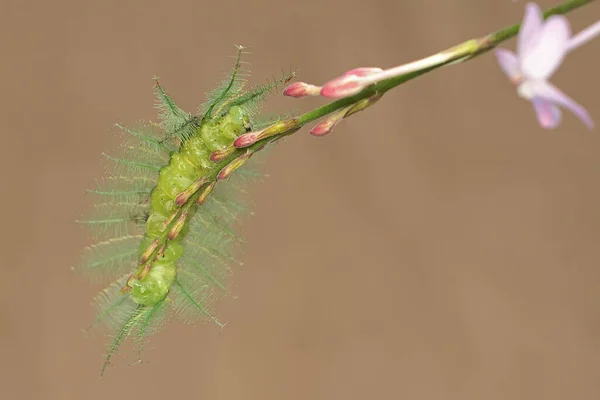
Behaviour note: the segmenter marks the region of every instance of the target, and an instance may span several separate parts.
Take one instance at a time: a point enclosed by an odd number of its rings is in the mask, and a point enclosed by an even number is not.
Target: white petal
[[[562,118],[562,114],[559,108],[550,102],[542,98],[533,98],[532,103],[538,119],[539,124],[546,129],[553,129],[557,127],[560,123]]]
[[[499,65],[504,72],[512,81],[516,81],[520,76],[521,74],[519,66],[519,61],[515,53],[511,51],[504,49],[496,49],[495,54]]]
[[[561,63],[568,49],[570,34],[570,26],[567,19],[563,16],[552,16],[544,23],[535,40],[531,46],[527,46],[525,53],[521,55],[521,68],[525,76],[531,79],[536,79],[546,80],[552,75]]]
[[[534,94],[533,98],[541,98],[560,106],[567,108],[585,124],[589,129],[593,128],[594,124],[590,116],[585,108],[577,103],[571,98],[565,94],[553,85],[544,81],[538,81],[532,84]]]
[[[526,49],[534,43],[543,23],[543,15],[538,5],[534,3],[528,3],[525,8],[525,13],[518,37],[517,44],[517,52],[521,58],[526,52]]]

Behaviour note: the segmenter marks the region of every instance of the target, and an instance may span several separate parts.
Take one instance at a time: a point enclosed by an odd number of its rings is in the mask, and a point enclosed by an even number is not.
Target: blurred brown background
[[[271,152],[265,168],[271,177],[251,191],[256,215],[244,222],[245,263],[232,278],[237,298],[219,302],[218,316],[230,324],[222,331],[209,325],[187,326],[174,322],[153,340],[144,358],[151,363],[128,367],[135,358],[119,355],[103,380],[98,379],[105,343],[101,336],[86,337],[81,331],[94,318],[90,300],[100,289],[69,269],[78,263],[87,237],[73,221],[90,211],[84,192],[103,171],[100,153],[117,145],[112,124],[155,118],[151,77],[155,74],[185,109],[193,110],[230,67],[235,43],[250,46],[254,84],[293,66],[302,80],[318,84],[358,65],[388,67],[415,59],[522,19],[524,4],[507,1],[373,0],[368,2],[196,1],[5,1],[0,2],[1,82],[1,201],[4,214],[0,236],[2,289],[0,293],[0,398],[5,399],[243,399],[356,399],[379,398],[442,399],[598,399],[600,395],[600,136],[568,114],[558,130],[549,132],[538,128],[531,106],[518,97],[490,54],[463,65],[443,69],[391,91],[377,106],[342,123],[330,137],[317,139],[302,131]],[[597,74],[600,64],[600,39],[571,54],[553,81],[587,108],[598,123],[600,119]],[[324,102],[320,99],[296,100],[273,96],[266,111],[307,110]],[[569,15],[575,32],[599,19],[600,2]]]

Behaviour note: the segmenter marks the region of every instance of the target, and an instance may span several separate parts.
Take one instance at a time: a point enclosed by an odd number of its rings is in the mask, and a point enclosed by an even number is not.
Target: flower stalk
[[[373,68],[367,73],[356,73],[364,69],[357,69],[346,72],[342,77],[353,76],[370,83],[356,93],[343,97],[289,120],[279,122],[279,128],[288,124],[295,127],[289,130],[282,130],[266,128],[269,133],[268,137],[264,137],[258,132],[251,132],[238,142],[239,148],[232,146],[224,150],[214,153],[213,161],[219,163],[218,171],[242,155],[246,149],[253,153],[260,150],[267,144],[294,133],[304,126],[322,118],[370,98],[378,99],[388,91],[410,80],[447,65],[468,61],[493,49],[503,42],[517,36],[521,26],[521,22],[494,32],[477,39],[471,39],[426,58],[390,69],[382,71]],[[595,0],[567,0],[542,12],[545,19],[553,15],[562,15],[593,2]]]

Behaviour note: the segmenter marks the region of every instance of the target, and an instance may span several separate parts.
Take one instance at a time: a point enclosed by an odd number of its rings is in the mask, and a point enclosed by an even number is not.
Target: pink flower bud
[[[380,68],[374,67],[360,67],[346,71],[343,75],[328,82],[322,87],[320,94],[325,97],[332,98],[340,98],[352,96],[360,92],[367,86],[373,82],[373,79],[368,80],[362,79],[384,71]]]
[[[233,145],[237,148],[241,148],[249,146],[255,143],[257,140],[259,136],[256,132],[250,132],[252,133],[247,133],[240,136],[234,141]]]
[[[324,136],[330,133],[333,129],[344,117],[347,112],[351,106],[342,109],[334,113],[322,121],[318,123],[315,127],[313,127],[309,133],[314,136]]]
[[[282,95],[296,98],[300,98],[308,96],[316,96],[320,94],[321,87],[305,83],[306,82],[294,82],[285,88]]]
[[[380,68],[374,67],[359,67],[361,68],[356,68],[348,71],[343,74],[344,76],[348,75],[352,75],[360,77],[362,77],[375,74],[384,71]]]
[[[200,195],[197,200],[197,205],[201,205],[205,203],[209,195],[212,191],[216,185],[216,181],[214,181],[208,185],[204,188],[202,193]]]
[[[340,121],[334,121],[326,120],[319,123],[314,127],[313,127],[309,133],[314,136],[324,136],[330,133],[337,124]]]
[[[221,150],[217,150],[212,153],[211,152],[210,160],[214,162],[216,162],[220,161],[233,153],[236,149],[235,147],[231,146],[225,148]]]
[[[228,178],[233,172],[239,168],[251,157],[253,153],[249,151],[238,157],[230,162],[227,166],[220,170],[217,176],[217,180],[222,180]]]
[[[177,195],[175,199],[175,205],[180,206],[184,204],[204,185],[207,181],[207,177],[201,177],[190,185],[182,192]]]
[[[134,275],[134,279],[141,280],[145,278],[148,274],[150,271],[152,264],[150,263],[146,263],[148,264],[145,264],[141,270],[140,270],[135,274]]]
[[[176,238],[182,230],[185,224],[186,220],[188,216],[188,212],[183,212],[179,217],[175,223],[173,225],[167,236],[169,240],[172,240]]]
[[[238,137],[234,142],[234,148],[244,148],[252,145],[258,141],[274,136],[291,133],[291,132],[299,129],[299,124],[296,118],[285,120],[277,122],[270,126],[259,131],[246,133]]]
[[[340,98],[352,96],[363,90],[366,86],[363,82],[363,78],[353,74],[343,75],[326,83],[322,88],[320,94],[325,97],[332,98]]]
[[[336,125],[343,119],[353,114],[361,111],[377,102],[382,96],[382,94],[378,93],[368,98],[362,99],[357,102],[345,107],[330,115],[330,116],[319,123],[310,131],[310,134],[314,136],[324,136],[331,132]]]
[[[149,260],[151,256],[158,247],[159,243],[161,242],[157,239],[156,239],[148,246],[140,258],[140,263],[144,263]]]

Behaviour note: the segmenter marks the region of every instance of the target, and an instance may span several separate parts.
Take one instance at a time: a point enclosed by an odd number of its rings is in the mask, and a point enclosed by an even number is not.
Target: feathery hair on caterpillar
[[[91,193],[99,198],[91,219],[77,221],[90,227],[94,232],[95,243],[85,248],[82,268],[95,278],[106,277],[111,284],[96,297],[97,317],[95,323],[105,323],[113,333],[101,371],[101,376],[122,343],[129,337],[135,337],[141,350],[146,338],[160,328],[173,313],[185,321],[203,318],[223,326],[212,313],[212,304],[219,297],[228,294],[225,281],[229,273],[229,265],[235,261],[227,248],[241,241],[232,231],[234,222],[246,207],[237,200],[250,174],[239,171],[230,177],[255,152],[248,150],[228,150],[239,136],[252,130],[252,122],[264,97],[280,84],[289,80],[292,75],[285,75],[279,80],[244,92],[246,71],[242,71],[244,49],[239,45],[235,63],[229,78],[217,89],[211,92],[197,115],[190,114],[178,107],[155,77],[155,91],[160,123],[148,123],[136,128],[118,126],[126,137],[122,146],[123,156],[104,155],[112,166],[110,175],[103,179]],[[211,160],[211,153],[228,151],[223,160]],[[227,183],[216,185],[218,181],[226,178]]]

